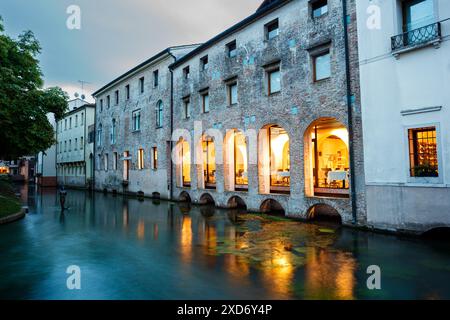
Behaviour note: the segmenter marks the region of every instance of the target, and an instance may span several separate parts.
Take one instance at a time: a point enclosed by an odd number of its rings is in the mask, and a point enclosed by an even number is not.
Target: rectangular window
[[[64,141],[64,152],[67,152],[67,141]]]
[[[82,136],[80,139],[80,150],[83,150],[84,148],[84,139]]]
[[[152,150],[152,169],[155,170],[157,169],[158,158],[158,154],[157,147],[153,147]]]
[[[84,124],[84,113],[81,113],[81,126],[85,125]]]
[[[119,153],[115,152],[113,154],[113,170],[115,171],[117,170],[118,158],[118,154]]]
[[[126,85],[125,89],[126,93],[126,100],[129,100],[130,98],[130,85]]]
[[[75,118],[75,127],[78,127],[78,115],[76,115]]]
[[[70,117],[69,120],[69,129],[72,129],[72,117]]]
[[[407,0],[402,2],[403,18],[403,31],[406,32],[420,28],[435,22],[434,13],[434,9],[433,0]]]
[[[109,159],[108,154],[105,154],[104,157],[104,170],[107,171],[108,171],[108,167]]]
[[[111,103],[109,94],[107,97],[107,107],[109,110]]]
[[[331,67],[330,54],[328,50],[327,52],[317,56],[313,57],[314,71],[314,81],[319,81],[330,77],[331,75]]]
[[[119,103],[119,92],[117,89],[115,92],[115,105],[118,105]]]
[[[138,170],[143,170],[144,168],[144,151],[143,149],[139,149],[138,152]]]
[[[76,151],[78,147],[78,138],[75,138],[74,150]]]
[[[234,40],[226,45],[227,49],[227,53],[229,58],[232,58],[237,56],[237,47],[236,40]]]
[[[318,0],[311,3],[312,10],[312,16],[313,18],[317,18],[327,13],[328,11],[328,5],[327,0]]]
[[[72,148],[72,141],[70,138],[69,143],[69,150],[67,151],[71,152]]]
[[[234,105],[238,103],[238,91],[237,82],[234,82],[228,85],[228,103],[230,106]]]
[[[145,82],[145,78],[143,77],[142,76],[139,80],[140,88],[140,93],[144,93],[145,85],[144,87]]]
[[[205,56],[204,57],[200,59],[200,66],[202,71],[204,71],[208,69],[208,65],[209,61],[208,62],[208,57],[207,55]]]
[[[140,129],[140,119],[141,117],[140,110],[137,110],[132,113],[133,129],[133,131],[139,131]]]
[[[411,177],[439,177],[438,164],[437,139],[436,127],[427,127],[423,128],[408,129],[409,143],[410,165],[410,173]]]
[[[183,102],[184,106],[184,117],[185,119],[189,119],[191,115],[191,109],[190,102],[190,98],[185,98]]]
[[[129,179],[130,161],[131,160],[129,151],[125,151],[123,154],[123,179],[124,181],[128,181]]]
[[[101,170],[102,160],[101,154],[98,154],[97,159],[97,170],[99,171]]]
[[[156,69],[153,73],[153,85],[155,88],[158,87],[159,83],[159,71],[157,70]]]
[[[210,111],[209,98],[209,93],[206,93],[202,94],[202,109],[203,113],[208,113]]]
[[[270,40],[278,36],[279,34],[279,23],[278,19],[275,20],[265,25],[265,28],[266,40]]]
[[[184,79],[187,79],[185,80],[189,79],[190,73],[190,67],[188,66],[183,69],[183,73]]]
[[[65,126],[64,130],[67,130],[67,119],[65,119],[65,125],[64,128]]]
[[[268,91],[269,95],[276,93],[281,91],[281,78],[280,69],[278,68],[268,72]]]
[[[100,99],[100,112],[104,111],[103,110],[103,99]]]

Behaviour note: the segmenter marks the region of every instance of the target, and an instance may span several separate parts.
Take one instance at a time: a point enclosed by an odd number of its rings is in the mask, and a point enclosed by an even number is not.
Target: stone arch
[[[248,191],[248,170],[250,163],[249,154],[248,139],[250,139],[247,132],[236,129],[230,129],[226,131],[223,146],[223,153],[224,185],[225,191]]]
[[[234,196],[230,198],[227,203],[228,207],[229,208],[233,209],[237,208],[242,209],[247,209],[247,205],[245,202],[241,197],[237,196]]]
[[[152,194],[152,198],[155,199],[161,199],[161,194],[158,192],[153,192]]]
[[[265,124],[260,130],[258,136],[258,166],[259,190],[261,194],[280,193],[290,193],[290,188],[291,166],[290,161],[291,157],[290,152],[290,137],[288,131],[284,128],[276,124]]]
[[[347,127],[341,122],[335,118],[323,117],[312,121],[303,134],[304,144],[304,160],[305,194],[308,196],[326,196],[344,198],[349,198],[349,181],[350,163],[349,140],[349,135]]]
[[[215,201],[211,194],[207,193],[203,193],[199,199],[199,204],[204,205],[215,205]]]
[[[333,222],[338,224],[342,224],[342,218],[338,211],[330,205],[322,203],[320,203],[312,206],[308,209],[307,214],[306,216],[308,220],[313,221],[324,221]]]
[[[261,203],[260,210],[263,213],[269,213],[280,214],[284,215],[285,214],[285,210],[281,204],[277,201],[273,199],[266,199]]]
[[[178,198],[180,202],[184,202],[191,203],[192,201],[190,196],[188,192],[184,191],[182,192],[181,192]]]

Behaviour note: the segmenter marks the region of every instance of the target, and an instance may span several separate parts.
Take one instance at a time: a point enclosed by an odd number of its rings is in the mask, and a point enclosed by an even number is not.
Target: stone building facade
[[[96,157],[95,186],[99,190],[136,193],[195,203],[213,202],[220,207],[246,206],[249,211],[282,210],[288,216],[309,219],[320,214],[339,214],[344,224],[365,224],[365,197],[355,0],[316,0],[266,0],[254,14],[200,46],[167,50],[125,74],[96,92]],[[160,70],[160,86],[155,89],[151,81],[154,70]],[[159,101],[163,103],[162,129],[156,124]],[[140,110],[139,130],[133,130],[134,116]],[[157,169],[154,168],[153,147],[158,149]],[[117,139],[111,141],[112,123],[114,119]],[[145,87],[141,93],[141,78]],[[116,91],[120,97],[115,104]]]
[[[335,209],[346,223],[366,224],[363,155],[359,85],[355,0],[346,0],[346,14],[340,0],[317,1],[298,0],[294,1],[265,1],[256,13],[207,42],[172,65],[174,76],[174,141],[178,146],[174,169],[174,199],[188,199],[195,203],[213,202],[222,208],[244,203],[249,211],[263,211],[281,209],[289,216],[309,218],[316,212],[333,213]],[[246,142],[240,144],[246,151],[238,157],[247,159],[247,164],[236,170],[236,147],[230,146],[237,136],[234,132],[244,134]],[[346,51],[344,21],[348,24],[348,51],[350,92],[347,96]],[[351,103],[353,138],[349,138],[349,107]],[[354,212],[346,173],[354,187]],[[284,144],[283,150],[271,141],[276,140]],[[350,173],[350,156],[353,162],[353,177]],[[247,185],[237,187],[239,178]],[[318,138],[314,147],[314,133]],[[215,164],[206,163],[213,158]],[[272,129],[279,135],[274,137]],[[353,158],[349,151],[353,147]]]
[[[126,193],[135,193],[142,192],[147,196],[155,196],[168,199],[170,192],[169,188],[170,170],[171,97],[172,79],[169,66],[180,57],[197,46],[193,45],[168,48],[114,80],[93,94],[96,100],[96,104],[95,189],[113,192]]]
[[[87,103],[79,98],[68,102],[69,111],[57,122],[56,135],[56,172],[58,185],[64,185],[69,187],[86,188],[91,186],[94,161],[93,156],[94,144],[89,142],[88,135],[88,127],[94,123],[95,113],[95,105]]]

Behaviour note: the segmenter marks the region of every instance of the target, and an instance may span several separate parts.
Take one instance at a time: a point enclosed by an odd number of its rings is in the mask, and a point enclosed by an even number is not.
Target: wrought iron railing
[[[411,48],[423,45],[439,39],[441,38],[441,26],[440,21],[432,24],[400,34],[392,37],[391,42],[392,51],[399,51],[399,50]]]

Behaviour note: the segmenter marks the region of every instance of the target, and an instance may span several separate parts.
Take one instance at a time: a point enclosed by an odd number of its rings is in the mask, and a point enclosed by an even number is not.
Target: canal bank
[[[450,298],[450,292],[447,285],[450,280],[450,248],[449,244],[364,232],[353,229],[302,223],[284,218],[277,219],[262,215],[242,214],[238,211],[160,201],[139,201],[133,198],[70,190],[66,202],[69,209],[61,213],[58,196],[54,190],[35,190],[31,186],[27,199],[30,212],[26,219],[3,227],[0,236],[0,248],[2,255],[0,271],[13,276],[0,278],[0,297],[26,299],[346,299],[415,299]],[[81,268],[82,290],[68,290],[66,269],[73,264]],[[366,285],[368,266],[380,266],[383,290],[369,290]]]

